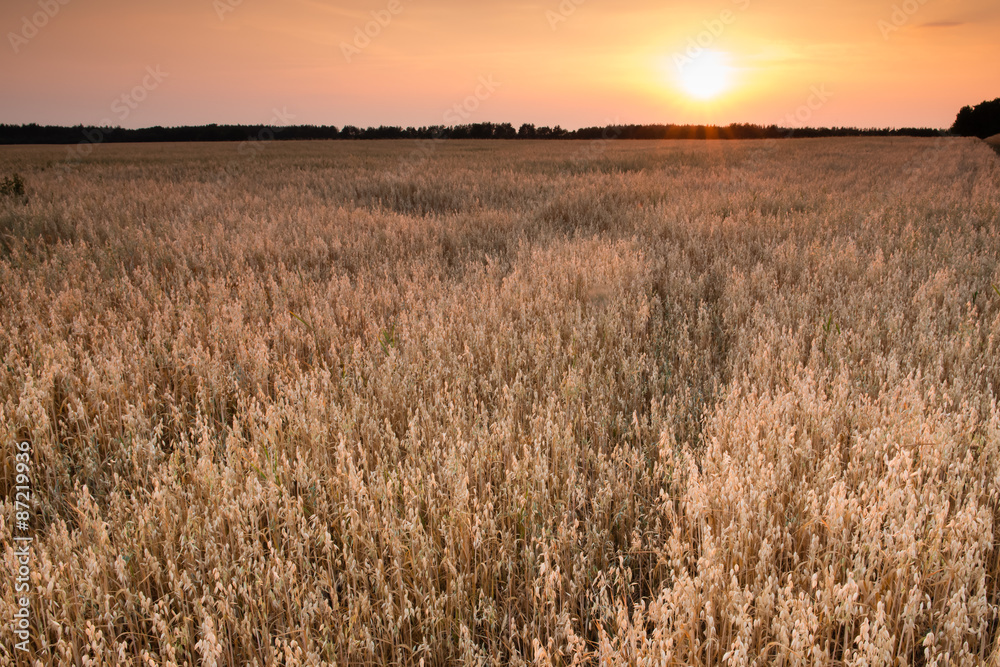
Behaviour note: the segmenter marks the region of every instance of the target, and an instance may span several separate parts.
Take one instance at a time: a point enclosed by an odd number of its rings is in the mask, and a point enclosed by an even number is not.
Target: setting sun
[[[710,99],[718,96],[730,88],[731,82],[731,69],[728,63],[728,55],[722,52],[706,51],[679,66],[681,87],[691,96],[700,99]]]

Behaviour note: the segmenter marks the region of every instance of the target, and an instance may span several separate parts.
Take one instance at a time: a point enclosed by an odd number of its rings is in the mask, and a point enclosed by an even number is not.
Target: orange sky
[[[572,128],[616,122],[777,123],[785,125],[949,126],[960,106],[1000,97],[1000,3],[994,0],[606,0],[481,1],[461,0],[143,0],[2,0],[0,19],[6,42],[0,49],[0,122],[58,124],[109,122],[127,127],[213,123],[378,124],[415,125],[486,121],[531,122]],[[729,86],[713,99],[699,101],[678,83],[686,52],[700,58],[706,50],[726,56]],[[367,27],[373,37],[357,37]]]

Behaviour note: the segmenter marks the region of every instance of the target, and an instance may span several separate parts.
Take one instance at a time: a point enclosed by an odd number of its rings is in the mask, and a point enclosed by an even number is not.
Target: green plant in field
[[[315,328],[303,318],[295,312],[289,311],[289,315],[307,328],[307,330],[315,336]]]
[[[836,331],[837,335],[841,333],[840,324],[835,321],[831,312],[828,316],[823,326],[824,332],[829,335],[832,331]]]
[[[379,344],[384,354],[389,355],[389,349],[398,347],[398,342],[395,323],[391,323],[388,328],[382,330],[379,337]]]
[[[25,183],[23,177],[18,173],[14,173],[12,176],[4,178],[0,183],[0,196],[17,199],[26,199]]]
[[[315,346],[315,350],[312,360],[314,363],[318,360],[323,364],[329,364],[331,360],[326,351],[329,342],[329,338],[323,330],[319,329],[313,324],[294,312],[289,310],[289,315],[295,320],[304,326],[309,333]]]

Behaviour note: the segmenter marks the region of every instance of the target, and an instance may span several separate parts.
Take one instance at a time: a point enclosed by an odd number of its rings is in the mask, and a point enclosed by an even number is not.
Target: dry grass
[[[1000,154],[1000,133],[987,138],[985,141],[990,146],[996,151]]]
[[[64,181],[57,178],[64,148],[0,150],[0,172],[25,174],[28,201],[0,201],[0,436],[5,444],[0,491],[12,490],[14,439],[31,438],[37,486],[32,647],[39,664],[256,665],[342,664],[975,665],[997,657],[1000,491],[1000,162],[973,140],[881,139],[730,143],[445,143],[415,169],[399,170],[413,146],[393,143],[288,143],[240,157],[233,146],[101,146]],[[0,642],[12,646],[13,580],[0,578]],[[14,571],[10,497],[0,512],[6,572]]]

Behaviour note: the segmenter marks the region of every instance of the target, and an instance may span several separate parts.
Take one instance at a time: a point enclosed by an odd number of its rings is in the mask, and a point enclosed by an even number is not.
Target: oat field
[[[1000,658],[1000,159],[980,141],[959,139],[833,139],[744,142],[383,142],[289,142],[243,145],[104,145],[67,165],[65,147],[0,148],[0,176],[23,174],[26,197],[0,197],[0,494],[2,665],[982,665]],[[16,442],[31,443],[30,650],[15,650],[16,578]]]

